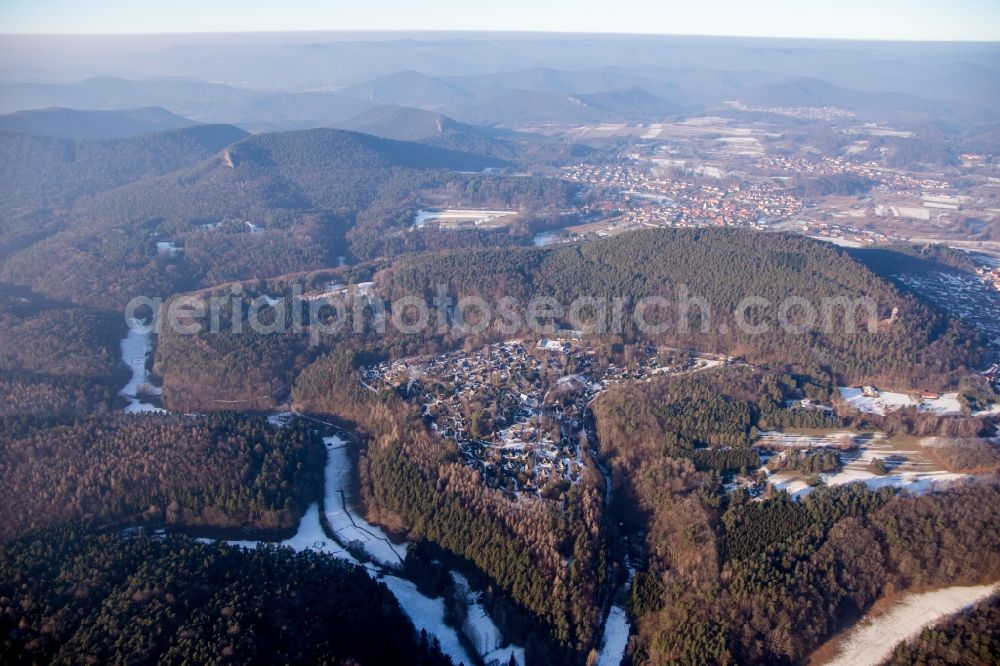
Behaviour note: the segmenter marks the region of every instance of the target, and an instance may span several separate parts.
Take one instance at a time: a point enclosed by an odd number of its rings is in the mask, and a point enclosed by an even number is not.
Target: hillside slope
[[[159,107],[151,107],[111,111],[86,111],[56,107],[44,109],[20,111],[0,116],[0,128],[32,135],[78,140],[85,139],[114,139],[125,138],[188,127],[199,123]]]

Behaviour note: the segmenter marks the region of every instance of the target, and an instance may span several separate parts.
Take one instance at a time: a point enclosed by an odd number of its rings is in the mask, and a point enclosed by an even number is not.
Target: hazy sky
[[[1000,0],[531,0],[332,0],[0,0],[0,33],[114,33],[321,30],[453,30],[593,32],[804,37],[860,39],[969,40],[1000,41]]]

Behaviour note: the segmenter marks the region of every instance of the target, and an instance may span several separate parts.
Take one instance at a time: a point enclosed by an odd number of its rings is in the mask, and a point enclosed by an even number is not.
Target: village
[[[1000,268],[980,266],[975,274],[967,273],[938,271],[925,273],[903,273],[892,277],[939,307],[979,330],[986,336],[996,358],[1000,358],[1000,319],[997,315],[1000,310]]]
[[[788,218],[801,210],[803,204],[771,182],[742,180],[738,182],[698,182],[667,177],[662,168],[645,166],[637,161],[632,164],[600,165],[577,165],[563,170],[563,177],[571,182],[583,184],[602,194],[602,202],[583,213],[617,214],[621,221],[631,225],[662,226],[754,226]]]
[[[362,380],[370,389],[388,388],[421,405],[425,421],[433,432],[456,443],[463,461],[479,471],[486,483],[509,491],[555,497],[580,479],[585,466],[582,451],[593,434],[589,432],[587,409],[591,401],[606,387],[628,381],[647,381],[660,374],[679,375],[733,362],[727,357],[684,350],[649,347],[629,351],[626,359],[607,355],[583,341],[544,339],[536,341],[515,340],[492,344],[472,352],[463,351],[383,363],[363,369]]]
[[[671,123],[636,126],[622,125],[564,129],[628,142],[605,158],[560,168],[559,178],[583,186],[578,224],[544,234],[544,244],[606,236],[644,227],[735,226],[798,233],[847,247],[860,247],[912,239],[947,239],[961,234],[969,219],[990,221],[996,214],[996,178],[990,178],[990,165],[976,154],[962,155],[965,180],[958,185],[955,169],[910,170],[880,157],[879,141],[913,138],[915,133],[871,122],[863,122],[836,108],[772,109],[767,112],[825,124],[839,145],[835,154],[789,141],[782,125],[709,116]],[[763,111],[734,103],[733,111]]]

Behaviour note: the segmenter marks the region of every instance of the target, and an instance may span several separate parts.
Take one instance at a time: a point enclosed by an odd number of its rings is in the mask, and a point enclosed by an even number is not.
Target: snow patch
[[[896,644],[915,636],[925,627],[981,601],[1000,589],[1000,585],[985,585],[970,587],[953,587],[920,594],[909,595],[886,612],[874,617],[865,617],[851,630],[836,657],[828,662],[828,666],[874,666],[881,663],[890,656]]]
[[[147,358],[151,352],[153,343],[151,327],[146,326],[136,319],[130,319],[129,324],[129,329],[120,346],[122,360],[132,371],[131,378],[119,393],[129,401],[129,405],[124,409],[125,413],[134,413],[147,412],[164,413],[166,411],[142,400],[142,395],[151,396],[161,396],[162,390],[152,384],[150,374],[147,368]]]
[[[618,606],[612,606],[605,624],[603,641],[598,657],[597,666],[619,666],[622,662],[629,638],[629,626],[624,609]]]
[[[396,568],[400,567],[406,556],[408,544],[393,544],[388,537],[380,528],[370,524],[350,509],[353,498],[349,486],[349,482],[352,466],[348,454],[346,442],[338,436],[332,436],[324,439],[327,449],[325,512],[334,532],[342,543],[357,545],[372,559],[385,566]]]

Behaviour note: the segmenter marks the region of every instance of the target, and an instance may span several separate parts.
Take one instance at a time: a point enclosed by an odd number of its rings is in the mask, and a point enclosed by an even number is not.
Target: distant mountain
[[[151,107],[113,111],[89,111],[52,107],[46,109],[21,111],[0,116],[0,129],[12,130],[27,134],[69,139],[108,139],[125,138],[186,127],[198,124],[194,121],[158,107]]]
[[[76,140],[34,136],[0,129],[0,205],[11,207],[61,205],[78,196],[93,194],[145,178],[161,175],[202,161],[226,146],[247,136],[244,130],[229,125],[198,125],[186,128],[128,138],[103,140]]]
[[[90,110],[116,110],[152,106],[163,106],[187,115],[187,110],[235,102],[246,96],[246,91],[223,85],[185,79],[162,79],[147,81],[133,81],[112,77],[97,77],[69,84],[21,83],[0,86],[0,112],[9,112],[20,110],[59,107]]]
[[[881,112],[922,112],[942,109],[941,105],[923,98],[903,93],[871,91],[864,91],[841,87],[816,78],[800,77],[781,81],[748,87],[738,94],[738,99],[745,103],[757,106],[776,107],[820,107],[829,106],[858,111]]]
[[[461,77],[448,77],[441,79],[481,97],[490,97],[502,90],[526,90],[584,95],[631,88],[642,88],[660,98],[672,98],[677,92],[676,87],[669,83],[650,77],[606,69],[587,71],[566,70],[544,67],[522,70]]]
[[[393,107],[378,107],[337,125],[340,128],[402,141],[414,141],[443,148],[503,159],[514,159],[517,155],[517,148],[515,144],[497,137],[488,130],[465,124],[438,113],[417,108]]]
[[[476,124],[510,126],[553,123],[584,123],[655,119],[661,119],[677,112],[677,106],[640,89],[631,89],[581,95],[556,92],[521,90],[506,91],[486,100],[448,109],[449,114],[463,121]]]
[[[50,84],[24,83],[0,85],[0,113],[55,107],[63,107],[86,110],[123,110],[138,107],[163,107],[199,122],[236,124],[254,131],[269,131],[306,128],[327,125],[352,117],[374,106],[366,101],[330,92],[264,92],[186,79],[160,79],[145,81],[134,81],[111,77],[99,77],[68,84]]]
[[[412,71],[401,72],[342,90],[342,94],[380,104],[410,107],[444,113],[470,123],[505,125],[540,122],[575,122],[659,118],[677,110],[677,104],[669,100],[677,91],[672,85],[648,78],[607,71],[568,71],[549,68],[536,68],[526,70],[462,77],[431,77]]]
[[[346,96],[361,99],[375,104],[417,107],[427,109],[437,109],[471,101],[475,96],[459,84],[424,75],[411,70],[407,70],[372,80],[368,82],[343,89],[339,92]]]

